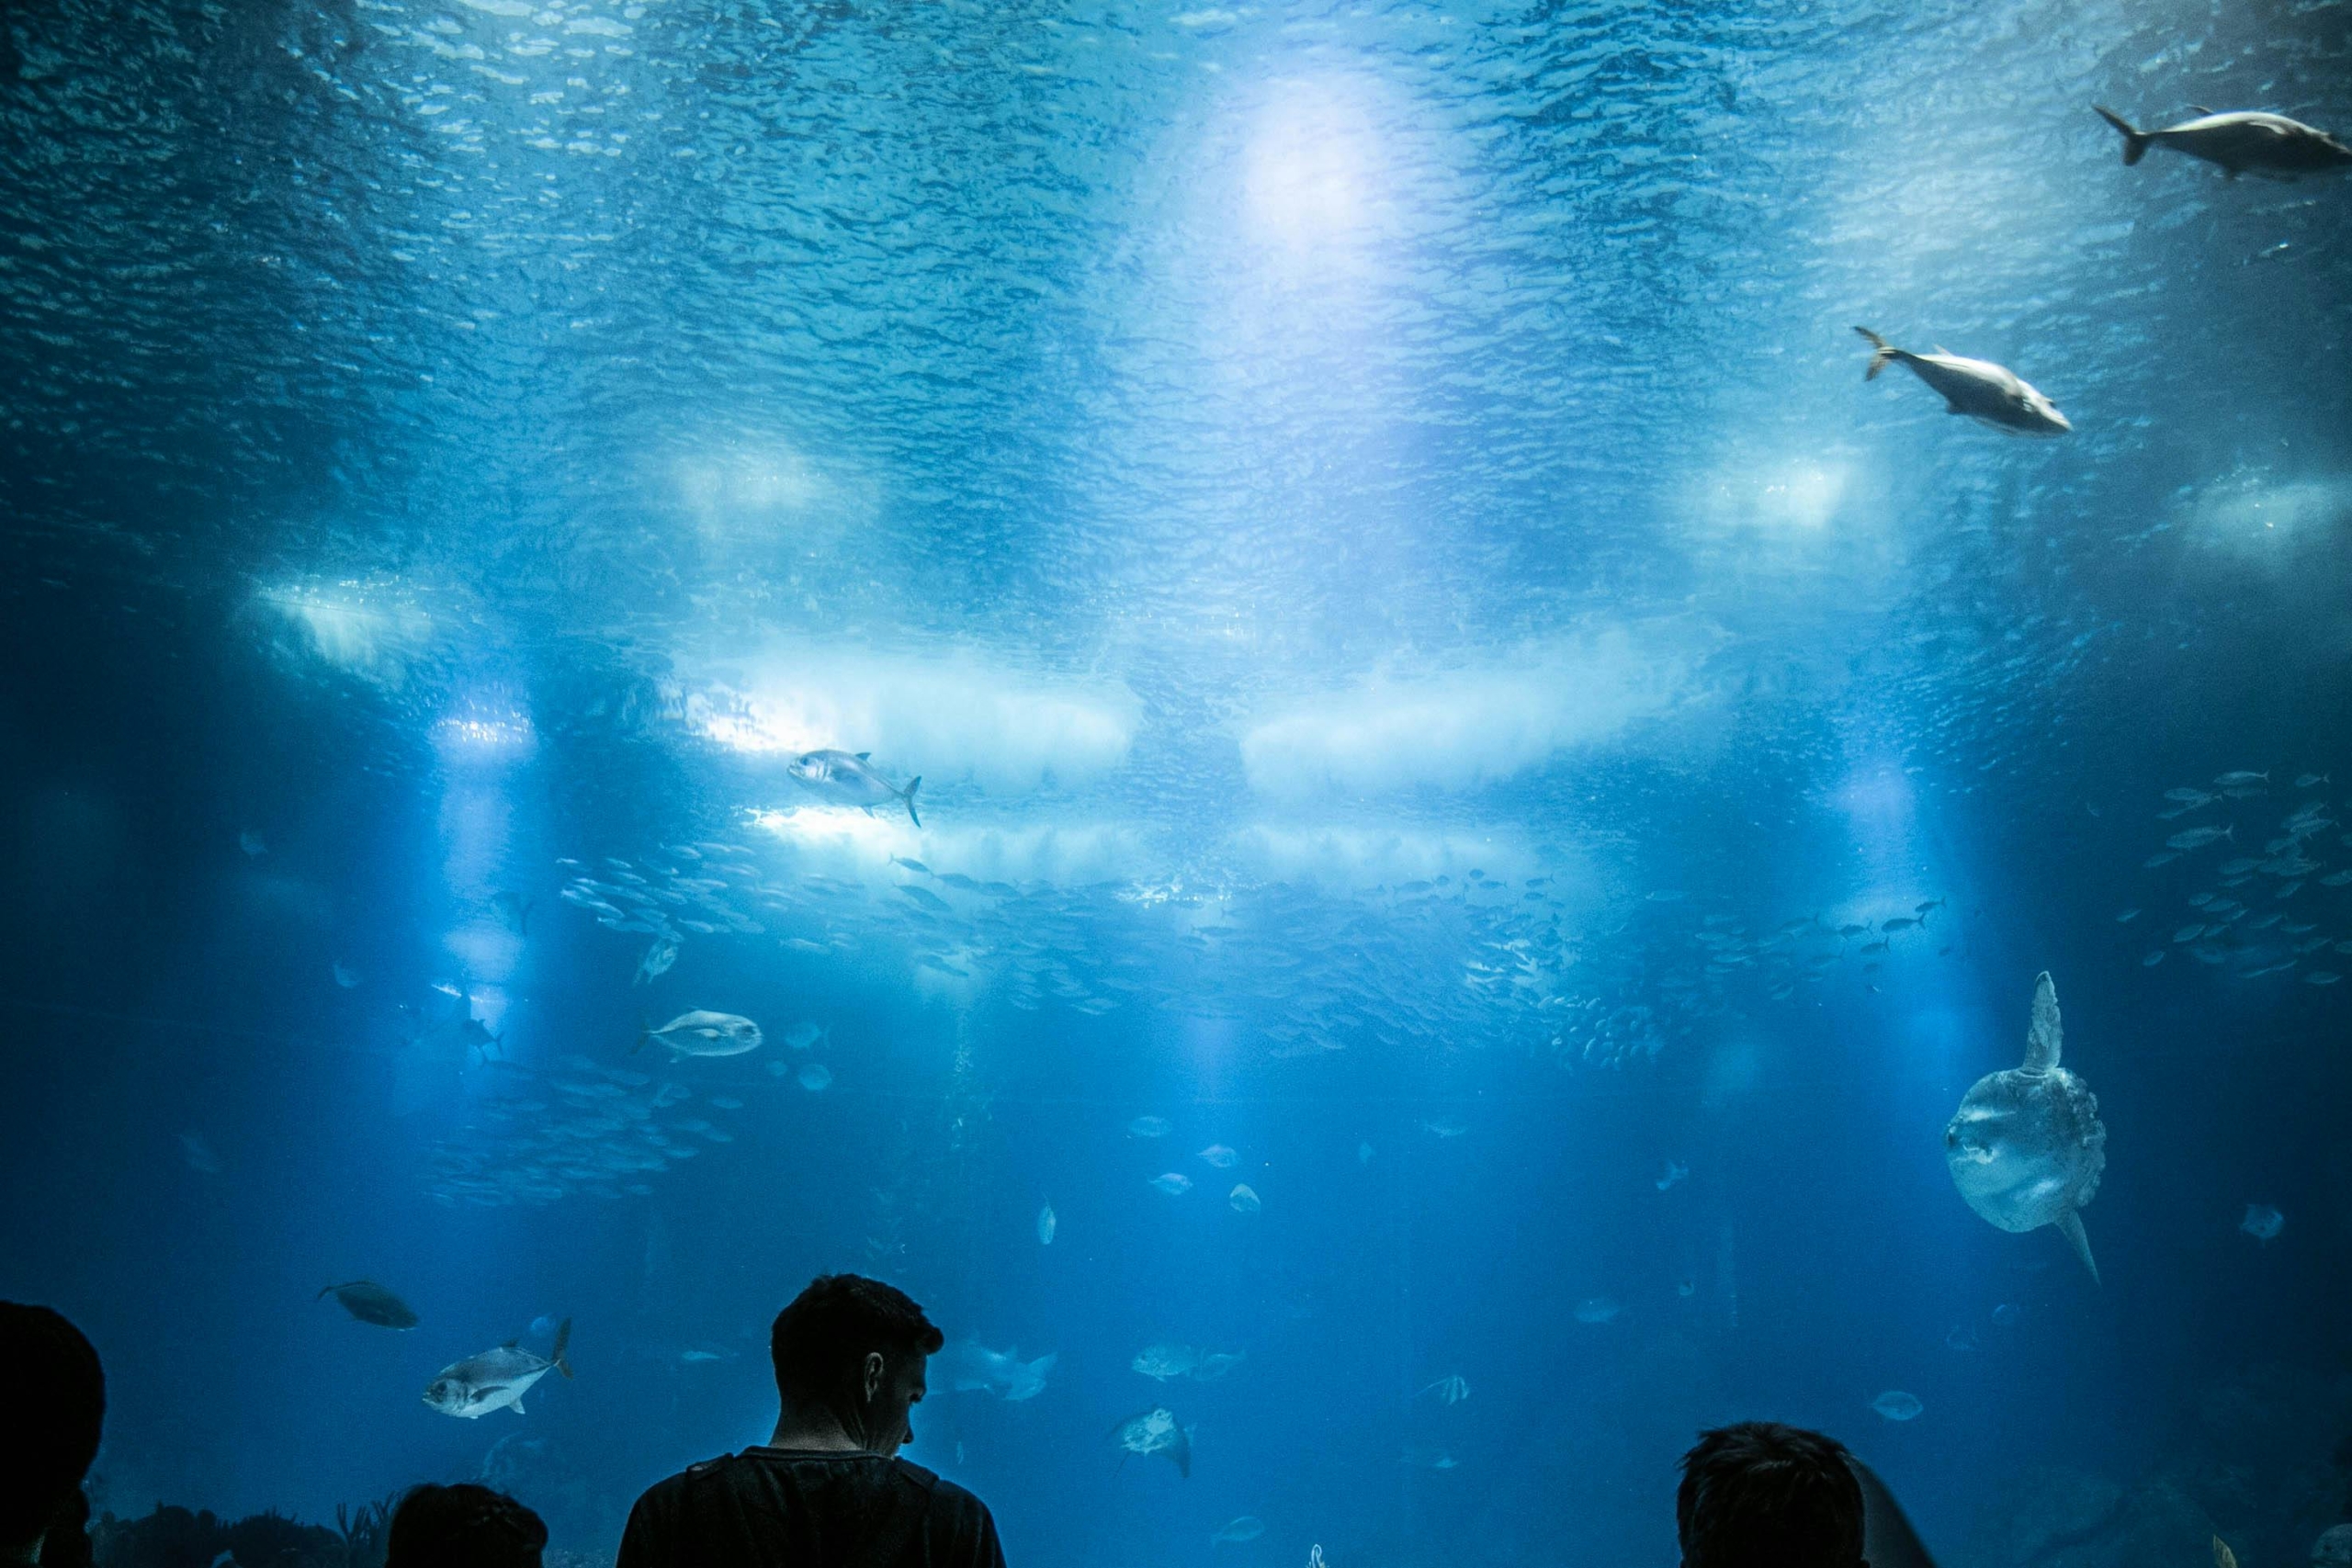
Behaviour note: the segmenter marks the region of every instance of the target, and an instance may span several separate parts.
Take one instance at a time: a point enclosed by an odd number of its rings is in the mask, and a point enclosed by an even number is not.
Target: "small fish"
[[[1189,1478],[1193,1428],[1182,1426],[1173,1413],[1163,1407],[1156,1407],[1127,1418],[1113,1429],[1113,1440],[1125,1453],[1138,1455],[1164,1453],[1175,1463],[1182,1476]]]
[[[784,1038],[788,1048],[797,1051],[807,1051],[827,1037],[829,1032],[808,1021],[803,1021],[792,1026]]]
[[[571,1320],[567,1317],[558,1328],[551,1355],[543,1359],[511,1342],[445,1368],[426,1388],[423,1402],[447,1415],[471,1419],[505,1405],[523,1415],[522,1397],[550,1370],[560,1371],[568,1381],[574,1375],[565,1357]]]
[[[1224,1169],[1231,1168],[1238,1162],[1238,1156],[1235,1150],[1221,1145],[1213,1145],[1200,1151],[1198,1157],[1216,1168]]]
[[[1166,1119],[1156,1116],[1146,1115],[1136,1118],[1128,1124],[1127,1131],[1130,1136],[1141,1138],[1155,1139],[1166,1136],[1172,1131],[1172,1123]]]
[[[2164,798],[2179,804],[2190,809],[2195,809],[2211,803],[2215,797],[2210,794],[2184,786],[2165,791]]]
[[[803,1089],[810,1092],[821,1092],[828,1089],[834,1080],[834,1076],[829,1067],[822,1064],[811,1062],[801,1066],[797,1075],[797,1080]]]
[[[1979,1348],[1979,1341],[1973,1329],[1964,1325],[1956,1326],[1948,1332],[1944,1341],[1947,1348],[1956,1351],[1973,1351]]]
[[[263,836],[255,831],[248,829],[240,832],[238,841],[241,849],[248,857],[258,858],[268,853],[268,847]]]
[[[1375,1151],[1370,1142],[1361,1142],[1357,1153],[1360,1166],[1368,1165],[1374,1156]]]
[[[1468,1130],[1465,1124],[1451,1120],[1429,1120],[1420,1123],[1424,1130],[1442,1139],[1452,1139],[1464,1135]]]
[[[1266,1528],[1262,1520],[1253,1516],[1245,1515],[1229,1521],[1211,1537],[1211,1545],[1242,1543],[1256,1540],[1264,1533]]]
[[[2122,159],[2127,167],[2138,164],[2151,146],[2165,147],[2221,166],[2232,179],[2243,172],[2288,182],[2306,174],[2334,172],[2352,165],[2352,149],[2328,133],[2283,116],[2257,111],[2200,112],[2199,118],[2161,130],[2143,131],[2106,107],[2094,106],[2095,111],[2124,138]]]
[[[2266,1244],[2279,1235],[2284,1225],[2284,1214],[2277,1208],[2267,1205],[2248,1203],[2239,1229]]]
[[[2312,971],[2302,976],[2305,984],[2321,987],[2333,986],[2341,980],[2341,975],[2331,971]]]
[[[1445,1404],[1452,1405],[1465,1400],[1470,1396],[1470,1389],[1465,1379],[1457,1374],[1440,1379],[1419,1391],[1416,1397],[1433,1395]]]
[[[2020,1306],[2009,1303],[2002,1303],[1995,1305],[1990,1314],[1991,1319],[1996,1325],[2007,1328],[2014,1328],[2021,1323],[2025,1315],[2024,1309]]]
[[[1014,1354],[991,1351],[973,1341],[952,1346],[944,1356],[947,1381],[956,1392],[989,1392],[1010,1403],[1024,1402],[1043,1392],[1047,1377],[1057,1362],[1057,1353],[1050,1353],[1030,1361],[1021,1361]]]
[[[196,1173],[209,1176],[220,1174],[223,1168],[221,1161],[200,1134],[191,1131],[177,1134],[185,1164]]]
[[[1459,1461],[1442,1448],[1414,1447],[1407,1449],[1400,1457],[1401,1463],[1441,1472],[1451,1471],[1459,1468]]]
[[[812,750],[798,757],[786,769],[791,777],[832,803],[858,807],[870,814],[875,806],[894,800],[903,804],[915,828],[922,828],[913,800],[922,780],[918,775],[902,790],[893,785],[869,762],[870,753],[828,750]]]
[[[1678,1297],[1687,1299],[1694,1296],[1697,1288],[1695,1280],[1686,1278],[1679,1281],[1677,1287]]]
[[[1890,363],[1902,363],[1947,400],[1949,413],[1965,416],[2013,434],[2053,436],[2071,432],[2073,426],[2044,395],[2004,367],[1989,362],[1962,357],[1940,350],[1925,355],[1892,346],[1869,328],[1855,328],[1873,347],[1864,379],[1874,379]]]
[[[1662,1192],[1668,1190],[1690,1175],[1687,1166],[1669,1159],[1667,1163],[1665,1172],[1654,1184],[1657,1190]]]
[[[758,1024],[742,1016],[698,1010],[679,1015],[659,1029],[642,1029],[631,1054],[653,1041],[667,1046],[677,1056],[732,1056],[758,1049],[764,1040]]]
[[[2143,967],[2154,967],[2163,963],[2166,955],[2162,949],[2148,951],[2142,959]]]
[[[1622,1303],[1610,1297],[1600,1296],[1580,1301],[1573,1311],[1577,1323],[1592,1325],[1605,1325],[1614,1322],[1623,1313]]]
[[[420,1321],[418,1314],[392,1292],[372,1281],[362,1280],[322,1288],[315,1299],[322,1300],[333,1293],[350,1316],[361,1322],[395,1330],[413,1329]]]
[[[679,954],[680,943],[673,938],[660,937],[651,943],[638,965],[632,985],[646,984],[666,973],[673,967]]]
[[[1882,922],[1881,930],[1887,932],[1894,932],[1913,928],[1922,923],[1918,919],[1910,917],[1897,917]]]
[[[2295,781],[2294,787],[2301,789],[2307,789],[2332,784],[2332,774],[2307,773],[2299,776]]]
[[[1193,1183],[1189,1176],[1177,1172],[1168,1172],[1150,1179],[1148,1184],[1170,1196],[1182,1196],[1192,1189]]]
[[[1871,1408],[1887,1420],[1894,1422],[1907,1422],[1918,1416],[1924,1411],[1924,1404],[1917,1396],[1902,1390],[1891,1390],[1882,1393],[1871,1402]]]
[[[1188,1375],[1195,1382],[1210,1382],[1220,1381],[1246,1359],[1246,1353],[1212,1352],[1203,1355]]]
[[[1050,1246],[1054,1240],[1057,1226],[1057,1220],[1052,1206],[1048,1204],[1042,1207],[1036,1218],[1035,1228],[1037,1238],[1041,1246]]]
[[[1228,1196],[1229,1204],[1236,1212],[1246,1214],[1253,1214],[1261,1212],[1261,1204],[1259,1195],[1247,1184],[1237,1184],[1231,1190]]]
[[[338,961],[331,964],[331,972],[334,984],[339,987],[346,989],[356,988],[362,982],[363,977],[359,972]]]
[[[2183,851],[2193,850],[2224,840],[2233,840],[2233,826],[2227,828],[2199,827],[2172,835],[2166,841],[2168,848]]]
[[[2237,770],[2226,773],[2217,777],[2214,783],[2217,787],[2223,789],[2242,789],[2267,784],[2271,775],[2266,771],[2258,773],[2245,770]]]
[[[2136,919],[2143,912],[2139,908],[2134,907],[2120,911],[2115,918],[2117,924],[2126,924]]]
[[[1131,1362],[1131,1370],[1159,1382],[1189,1375],[1200,1365],[1202,1355],[1196,1347],[1163,1342],[1148,1346]]]

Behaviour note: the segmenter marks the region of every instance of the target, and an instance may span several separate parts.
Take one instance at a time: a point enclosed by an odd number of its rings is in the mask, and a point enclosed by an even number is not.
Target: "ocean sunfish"
[[[2242,172],[2289,182],[2305,174],[2334,172],[2352,166],[2352,148],[2328,133],[2283,116],[2254,111],[2214,113],[2199,108],[2199,117],[2165,129],[2143,131],[2107,107],[2095,106],[2095,110],[2124,138],[2123,163],[2135,165],[2152,145],[2167,148],[2220,166],[2233,178]]]
[[[1939,348],[1925,355],[1893,346],[1872,330],[1859,326],[1855,329],[1873,348],[1864,378],[1874,379],[1890,363],[1904,363],[1924,382],[1947,400],[1949,413],[1963,415],[2012,434],[2054,436],[2069,433],[2073,426],[2046,396],[2007,368],[1997,364],[1952,355]]]
[[[2078,1213],[2096,1194],[2106,1162],[2107,1131],[2098,1120],[2097,1099],[2079,1077],[2061,1067],[2062,1030],[2053,981],[2046,971],[2037,980],[2026,1054],[2021,1066],[1986,1074],[1969,1090],[1944,1133],[1948,1162],[1960,1194],[1973,1211],[1995,1226],[2017,1234],[2052,1224],[2067,1237],[2097,1283],[2099,1275]]]

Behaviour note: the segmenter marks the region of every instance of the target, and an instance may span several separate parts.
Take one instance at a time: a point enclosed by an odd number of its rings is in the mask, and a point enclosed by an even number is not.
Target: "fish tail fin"
[[[568,1343],[571,1326],[571,1318],[566,1317],[558,1327],[550,1359],[555,1368],[568,1380],[574,1379],[574,1372],[567,1359]]]
[[[914,826],[919,829],[922,828],[919,817],[916,813],[914,798],[922,780],[919,774],[910,782],[903,792],[903,799]]]
[[[1873,379],[1891,363],[1899,356],[1900,352],[1890,345],[1876,333],[1867,328],[1857,326],[1854,330],[1871,344],[1873,351],[1865,374],[1866,381]]]
[[[2234,825],[2232,824],[2224,829],[2223,837],[2226,841],[2234,843]]]
[[[2143,158],[2149,144],[2149,137],[2116,113],[2101,106],[2094,106],[2095,111],[2124,138],[2123,162],[2126,166],[2135,165]]]
[[[2068,1207],[2054,1224],[2071,1244],[2092,1278],[2095,1285],[2102,1283],[2097,1265],[2095,1261],[2077,1210]]]
[[[639,1030],[630,1052],[632,1055],[641,1052],[653,1036],[653,1032],[650,1021],[641,1019]]]

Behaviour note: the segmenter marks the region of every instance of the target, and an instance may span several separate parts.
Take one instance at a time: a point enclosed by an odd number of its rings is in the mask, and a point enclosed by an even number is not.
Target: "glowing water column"
[[[498,694],[482,694],[457,704],[435,725],[433,732],[442,788],[437,824],[443,851],[437,894],[424,902],[444,911],[443,948],[454,965],[456,1023],[462,1033],[468,1017],[479,1021],[493,1042],[504,1036],[506,1017],[517,992],[536,905],[523,867],[537,863],[527,843],[536,833],[517,833],[518,785],[537,750],[537,733],[521,701]],[[475,1034],[468,1043],[474,1056],[501,1048]]]

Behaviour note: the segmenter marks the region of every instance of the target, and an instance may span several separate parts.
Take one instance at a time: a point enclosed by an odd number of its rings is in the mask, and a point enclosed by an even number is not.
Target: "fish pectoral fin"
[[[525,1414],[524,1406],[519,1396],[509,1406],[518,1416]]]
[[[2078,1211],[2069,1207],[2052,1223],[2068,1240],[2090,1274],[2096,1285],[2102,1283]]]

